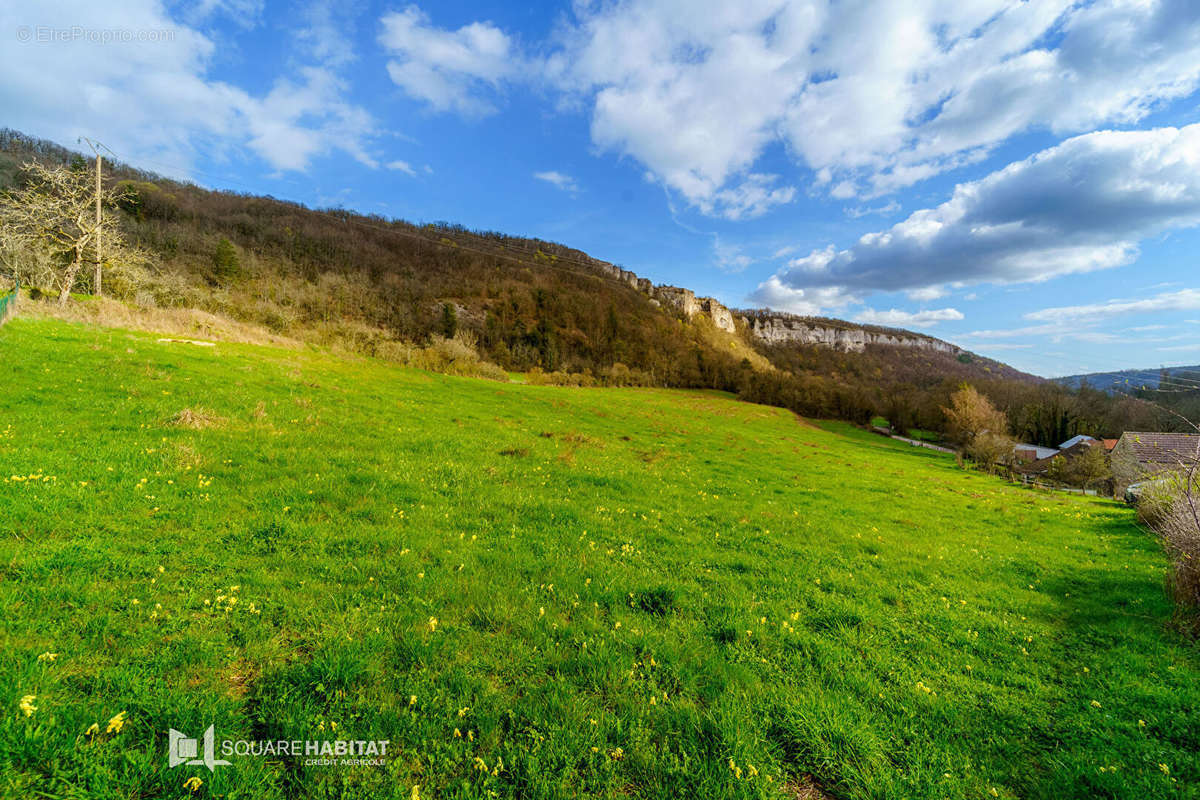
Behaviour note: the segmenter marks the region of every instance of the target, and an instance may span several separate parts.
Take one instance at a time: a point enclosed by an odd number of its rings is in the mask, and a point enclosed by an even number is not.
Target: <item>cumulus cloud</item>
[[[702,213],[734,219],[751,218],[794,199],[800,180],[834,198],[875,197],[986,157],[996,146],[1025,131],[1044,130],[1066,135],[1108,124],[1137,122],[1161,104],[1190,94],[1200,83],[1200,12],[1190,0],[1099,1],[1051,0],[978,0],[967,2],[869,0],[849,6],[829,0],[629,0],[617,3],[579,3],[539,58],[525,55],[506,32],[486,21],[451,30],[439,28],[416,6],[384,16],[381,41],[397,57],[387,65],[394,82],[435,109],[479,115],[495,110],[496,91],[509,82],[558,90],[561,107],[590,109],[592,140],[599,148],[631,157]],[[772,147],[797,168],[795,176],[769,173],[755,166]]]
[[[13,41],[0,48],[0,99],[9,126],[65,143],[74,143],[81,134],[98,138],[122,156],[184,178],[198,152],[219,159],[233,148],[247,146],[277,170],[303,170],[315,156],[339,150],[373,166],[367,145],[375,127],[370,113],[344,99],[346,86],[334,71],[322,65],[303,66],[274,82],[265,94],[255,94],[208,76],[217,48],[213,41],[194,28],[177,22],[155,0],[131,0],[113,7],[81,2],[60,2],[54,16],[86,30],[122,30],[155,32],[155,36],[131,41]],[[0,3],[0,31],[48,24],[34,7]],[[253,3],[222,5],[226,13],[241,13]]]
[[[852,247],[839,250],[831,246],[793,260],[771,280],[792,290],[835,289],[847,294],[874,291],[908,291],[919,297],[933,297],[943,284],[1038,282],[1059,276],[1121,266],[1136,257],[1138,241],[1165,231],[1200,224],[1200,126],[1124,132],[1103,131],[1076,137],[975,181],[958,185],[948,201],[934,208],[920,210],[891,228],[863,235]]]
[[[1036,128],[1069,135],[1107,123],[1135,123],[1161,103],[1190,94],[1200,81],[1200,12],[1190,0],[1076,3],[1070,0],[893,3],[883,0],[846,5],[824,0],[749,0],[736,4],[690,0],[631,0],[622,3],[578,4],[576,18],[545,65],[548,79],[592,105],[592,137],[598,146],[634,157],[703,212],[724,213],[721,192],[741,189],[762,153],[778,144],[813,173],[815,184],[834,197],[868,196],[889,192],[983,157],[1013,135]]]
[[[577,192],[579,188],[575,179],[568,175],[557,171],[553,170],[549,171],[535,172],[533,176],[535,179],[546,182],[562,190],[573,194]]]
[[[822,288],[797,288],[786,285],[777,276],[772,276],[747,297],[755,305],[788,312],[804,316],[819,316],[824,314],[840,312],[848,306],[862,301],[858,296],[836,287]]]
[[[880,311],[873,309],[868,309],[855,315],[854,320],[861,323],[900,327],[932,327],[940,322],[962,320],[964,317],[962,313],[953,308],[909,312],[893,308],[885,311]]]
[[[382,19],[383,29],[378,40],[394,57],[386,66],[392,80],[414,98],[425,101],[437,111],[456,111],[469,116],[482,116],[496,111],[492,96],[506,80],[522,74],[521,60],[509,36],[489,22],[475,22],[452,31],[435,27],[425,13],[414,5],[401,11],[388,13]]]

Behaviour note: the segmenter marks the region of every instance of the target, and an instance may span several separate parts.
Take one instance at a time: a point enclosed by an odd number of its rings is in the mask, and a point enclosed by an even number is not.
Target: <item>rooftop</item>
[[[1140,463],[1164,465],[1177,465],[1190,462],[1200,456],[1200,434],[1194,433],[1124,432],[1121,441],[1127,441],[1134,456]]]

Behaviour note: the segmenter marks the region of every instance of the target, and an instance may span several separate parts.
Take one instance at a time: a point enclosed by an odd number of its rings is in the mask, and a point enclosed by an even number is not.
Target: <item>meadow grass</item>
[[[1098,499],[1035,492],[956,468],[953,459],[837,423],[811,424],[779,409],[745,404],[714,392],[554,388],[445,377],[312,350],[157,342],[154,335],[19,317],[0,330],[0,604],[0,795],[5,797],[450,798],[795,798],[808,774],[834,798],[1199,797],[1200,653],[1171,627],[1161,551],[1124,506]],[[221,739],[390,739],[386,766],[309,768],[294,760],[235,757],[227,767],[166,766],[167,729],[198,735],[212,723]]]

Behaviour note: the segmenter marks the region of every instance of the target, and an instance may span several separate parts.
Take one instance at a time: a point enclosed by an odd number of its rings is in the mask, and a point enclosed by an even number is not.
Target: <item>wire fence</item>
[[[15,275],[12,279],[13,285],[13,289],[8,293],[0,297],[0,325],[2,325],[15,314],[20,288],[19,280]]]

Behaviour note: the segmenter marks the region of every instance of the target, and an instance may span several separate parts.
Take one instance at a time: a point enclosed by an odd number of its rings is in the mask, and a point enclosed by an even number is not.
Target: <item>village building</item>
[[[1142,480],[1185,468],[1200,458],[1200,434],[1191,433],[1125,432],[1117,442],[1112,452],[1112,467],[1114,479],[1119,489]]]
[[[1014,455],[1015,459],[1018,463],[1025,464],[1051,458],[1059,453],[1059,448],[1046,447],[1025,443],[1018,443],[1014,445]]]
[[[1077,441],[1065,449],[1037,448],[1043,451],[1049,451],[1049,455],[1018,465],[1015,469],[1016,473],[1034,476],[1044,475],[1049,470],[1055,459],[1072,459],[1080,456],[1087,452],[1097,441],[1088,437],[1083,437],[1083,440]]]

